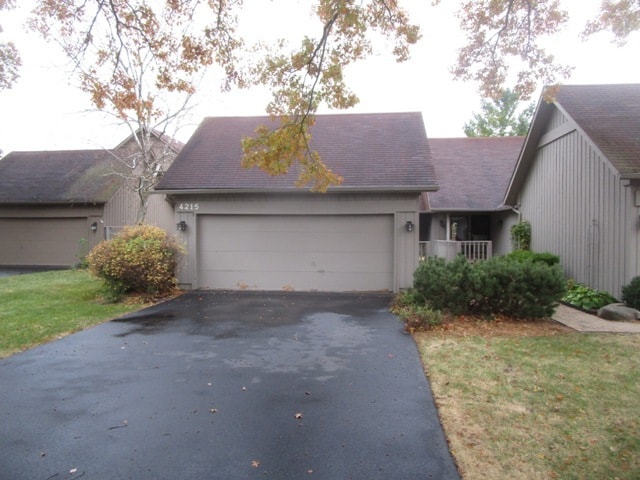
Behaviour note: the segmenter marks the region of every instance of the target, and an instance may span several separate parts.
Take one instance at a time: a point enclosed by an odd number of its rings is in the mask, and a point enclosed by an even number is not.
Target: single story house
[[[131,150],[131,136],[116,149],[11,152],[0,160],[0,267],[69,267],[77,264],[91,248],[124,226],[135,224],[137,199],[134,191],[127,187],[125,177],[126,169],[120,159],[124,153]],[[148,213],[147,221],[173,231],[175,227],[172,207],[163,197],[154,195]]]
[[[548,251],[559,255],[566,275],[593,288],[604,290],[620,298],[622,287],[640,273],[640,84],[568,85],[560,87],[552,103],[540,98],[521,154],[506,191],[504,204],[518,211],[522,220],[528,220],[532,227],[531,249],[538,251]]]
[[[429,145],[439,185],[439,191],[422,193],[420,208],[420,225],[421,257],[438,256],[450,259],[461,253],[471,259],[485,259],[494,255],[506,254],[511,251],[510,226],[518,220],[510,208],[503,205],[504,194],[524,142],[524,137],[473,137],[469,138],[443,138],[429,139]]]
[[[270,176],[261,170],[241,168],[241,138],[253,135],[259,125],[278,125],[268,117],[228,117],[204,119],[156,187],[156,191],[166,195],[175,204],[175,222],[189,253],[180,266],[179,283],[185,288],[323,291],[395,291],[412,285],[414,271],[418,263],[418,208],[420,193],[438,188],[421,113],[401,113],[318,115],[311,131],[311,147],[319,152],[325,165],[344,178],[344,182],[323,194],[296,187],[297,167],[284,176]]]

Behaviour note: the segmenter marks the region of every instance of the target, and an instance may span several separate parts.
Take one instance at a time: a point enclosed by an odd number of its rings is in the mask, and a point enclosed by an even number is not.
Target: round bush
[[[630,283],[622,288],[622,299],[624,303],[628,306],[636,309],[640,309],[640,276],[639,276],[632,279]]]
[[[153,295],[164,294],[175,288],[177,281],[175,277],[178,255],[183,253],[183,249],[176,239],[159,227],[147,225],[126,227],[113,239],[102,242],[92,249],[87,258],[88,267],[91,273],[105,281],[113,300],[120,294],[131,292]]]

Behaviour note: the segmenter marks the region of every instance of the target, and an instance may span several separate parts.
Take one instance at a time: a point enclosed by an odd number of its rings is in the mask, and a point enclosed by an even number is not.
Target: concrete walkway
[[[640,322],[622,322],[606,320],[600,318],[594,315],[560,304],[552,317],[552,319],[569,327],[580,332],[626,333],[640,333]]]

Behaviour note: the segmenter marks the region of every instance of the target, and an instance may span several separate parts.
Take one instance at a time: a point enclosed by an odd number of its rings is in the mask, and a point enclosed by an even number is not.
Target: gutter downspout
[[[514,205],[516,206],[511,206],[511,210],[518,215],[518,223],[521,223],[522,221],[522,212],[519,210],[520,206],[521,205]]]

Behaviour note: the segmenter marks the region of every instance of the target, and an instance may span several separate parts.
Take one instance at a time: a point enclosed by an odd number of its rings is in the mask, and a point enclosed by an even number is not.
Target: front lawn
[[[65,270],[40,273],[36,273],[0,278],[0,359],[55,338],[61,337],[143,307],[139,301],[121,304],[110,304],[101,302],[100,295],[101,283],[84,270]]]
[[[414,334],[436,399],[443,425],[464,480],[481,479],[635,479],[640,478],[640,335],[584,334],[562,331],[551,323],[530,325],[525,322],[507,322],[509,326],[467,320],[463,327],[442,328]]]

